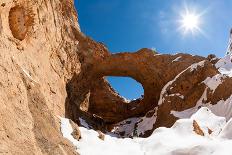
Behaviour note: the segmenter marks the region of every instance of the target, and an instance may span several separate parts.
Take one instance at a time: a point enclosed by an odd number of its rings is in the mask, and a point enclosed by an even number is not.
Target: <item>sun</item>
[[[187,7],[186,6],[184,13],[183,11],[180,15],[180,19],[178,20],[180,25],[179,28],[180,29],[182,33],[186,34],[190,32],[190,33],[194,34],[199,33],[197,32],[203,33],[203,32],[200,27],[201,25],[201,19],[202,21],[201,16],[202,16],[204,12],[202,13],[197,14],[195,10],[193,11],[192,11]]]
[[[185,14],[187,15],[183,15],[181,22],[182,23],[182,27],[187,31],[194,31],[194,29],[199,29],[199,19],[197,15],[193,14]]]
[[[199,28],[200,24],[199,26],[200,22],[200,19],[198,15],[194,13],[187,12],[187,13],[181,15],[181,17],[182,17],[180,21],[181,27],[181,28],[185,34],[186,33],[191,32],[193,34],[197,32],[198,31],[200,31],[200,26]]]

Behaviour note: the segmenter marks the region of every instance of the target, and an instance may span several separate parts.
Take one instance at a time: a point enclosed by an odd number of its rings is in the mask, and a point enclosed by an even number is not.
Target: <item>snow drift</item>
[[[232,153],[231,144],[232,146],[232,118],[226,123],[226,118],[214,115],[208,108],[204,107],[200,109],[188,119],[181,119],[176,122],[171,128],[167,128],[161,127],[155,130],[151,136],[147,138],[132,138],[134,139],[126,138],[118,138],[106,135],[104,141],[98,138],[98,134],[96,131],[81,127],[80,128],[82,134],[82,138],[79,142],[73,138],[71,134],[72,132],[72,128],[67,118],[61,118],[61,129],[63,136],[71,141],[75,145],[77,149],[80,154],[85,155],[93,155],[91,154],[100,155],[116,154],[125,155],[131,154],[138,155],[152,155],[156,154],[161,155],[168,155],[179,154],[183,155],[185,154],[200,155],[204,154],[205,155],[211,154],[218,155],[231,155]],[[201,130],[204,134],[204,136],[200,135],[195,129],[194,122],[197,122],[199,130]]]

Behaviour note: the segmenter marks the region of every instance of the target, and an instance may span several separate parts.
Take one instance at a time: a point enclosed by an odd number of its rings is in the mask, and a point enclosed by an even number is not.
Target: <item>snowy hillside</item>
[[[227,122],[225,118],[214,115],[208,108],[202,108],[189,119],[181,119],[176,122],[171,128],[166,128],[162,127],[155,130],[151,136],[147,138],[136,138],[132,139],[128,138],[123,139],[112,137],[106,134],[104,141],[98,138],[98,134],[96,131],[81,127],[80,128],[82,135],[82,139],[79,141],[75,140],[71,135],[72,129],[68,119],[61,118],[61,129],[63,136],[70,140],[76,147],[80,154],[85,155],[109,155],[107,154],[116,155],[126,155],[130,154],[137,155],[152,155],[156,154],[161,155],[183,154],[204,155],[212,154],[219,155],[232,155],[232,148],[231,150],[232,143],[232,119]]]
[[[231,58],[232,60],[232,55],[228,55],[218,61],[216,65],[216,66],[221,74],[224,74],[229,76],[232,77],[232,65]]]

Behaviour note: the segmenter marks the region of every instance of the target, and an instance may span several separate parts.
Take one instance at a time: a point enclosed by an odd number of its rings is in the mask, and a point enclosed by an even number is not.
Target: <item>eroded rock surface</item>
[[[72,76],[80,71],[80,65],[76,51],[79,40],[76,40],[74,31],[79,31],[79,27],[73,1],[65,0],[58,1],[38,0],[2,0],[0,4],[0,100],[0,154],[15,154],[19,155],[32,154],[77,154],[72,144],[64,138],[60,131],[60,116],[64,118],[65,112],[66,88],[66,84]]]

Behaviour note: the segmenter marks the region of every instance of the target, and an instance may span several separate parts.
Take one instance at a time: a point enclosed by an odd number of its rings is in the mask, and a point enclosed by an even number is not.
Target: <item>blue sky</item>
[[[227,47],[229,31],[232,26],[232,0],[152,0],[75,0],[75,4],[78,11],[80,24],[82,32],[94,39],[94,40],[102,42],[107,45],[107,46],[112,53],[128,51],[129,52],[136,51],[143,47],[154,48],[160,53],[168,53],[173,54],[179,52],[189,53],[192,54],[206,56],[211,53],[221,57],[224,55]],[[138,85],[134,81],[127,78],[110,78],[109,80],[112,86],[122,95],[129,99],[136,98],[140,96],[143,92],[142,87]],[[201,16],[199,18],[199,27],[202,32],[198,31],[194,33],[190,33],[183,34],[182,29],[179,29],[181,16],[185,11],[186,6],[189,11]]]

